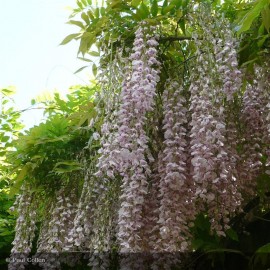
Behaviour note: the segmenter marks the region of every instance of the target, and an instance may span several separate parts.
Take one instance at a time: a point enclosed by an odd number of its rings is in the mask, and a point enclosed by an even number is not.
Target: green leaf
[[[81,167],[69,167],[67,168],[56,168],[53,170],[54,172],[59,174],[72,172],[77,170],[81,170]]]
[[[78,6],[82,9],[83,9],[83,6],[81,2],[77,0],[76,2]]]
[[[82,12],[81,17],[85,22],[86,24],[90,24],[90,21],[88,15],[84,12]]]
[[[171,3],[172,5],[173,3],[178,10],[182,5],[182,0],[172,0]]]
[[[186,34],[185,24],[185,20],[181,19],[179,22],[179,25],[184,35]]]
[[[15,92],[14,90],[9,88],[10,89],[5,88],[0,90],[2,91],[1,92],[7,96],[13,95]]]
[[[122,6],[122,1],[120,0],[112,0],[110,4],[110,8],[113,9],[121,8]]]
[[[270,25],[270,10],[269,6],[267,6],[261,11],[262,19],[264,26],[268,33],[269,33]]]
[[[87,1],[85,0],[81,0],[82,3],[85,8],[87,5]]]
[[[235,241],[239,241],[238,236],[236,232],[237,231],[235,231],[231,228],[226,231],[227,236],[231,238],[231,239]]]
[[[163,8],[162,10],[162,14],[164,15],[171,11],[171,10],[175,8],[175,5],[174,4],[170,4],[170,5]]]
[[[76,57],[79,59],[86,62],[94,62],[90,59],[89,59],[82,57]]]
[[[158,13],[158,4],[157,0],[154,0],[151,7],[151,13],[154,18]]]
[[[99,18],[99,8],[96,8],[94,12],[96,18]]]
[[[137,8],[141,2],[141,0],[132,0],[131,2],[131,6],[135,8]]]
[[[90,55],[95,57],[99,57],[100,55],[100,53],[98,52],[92,51],[88,53]]]
[[[53,169],[54,172],[59,173],[65,173],[72,172],[77,170],[81,170],[81,166],[80,163],[77,162],[72,160],[73,161],[65,161],[56,163],[55,167]]]
[[[257,43],[259,48],[260,48],[264,45],[265,41],[269,38],[269,34],[267,35],[265,35],[261,37]]]
[[[269,0],[257,0],[255,6],[248,12],[246,14],[242,19],[239,24],[235,29],[236,30],[238,35],[250,29],[251,26],[253,22],[259,15],[264,8],[265,6],[269,4]]]
[[[255,253],[270,253],[270,243],[268,243],[262,246],[258,249],[257,249]]]
[[[1,233],[0,232],[0,236],[4,236],[13,235],[13,232],[11,231],[5,230],[7,231],[5,231]]]
[[[269,266],[270,262],[270,256],[269,258],[270,250],[270,243],[267,243],[256,250],[255,254],[253,255],[253,259],[254,263],[253,264],[254,268],[252,269],[265,269],[267,268],[261,266]]]
[[[256,62],[258,59],[258,57],[255,58],[250,60],[243,63],[242,66],[243,67],[244,67]]]
[[[101,7],[100,10],[100,14],[103,16],[105,16],[106,12],[106,9],[103,7]]]
[[[8,99],[7,99],[2,99],[2,105],[4,105],[10,102],[9,101]]]
[[[57,162],[55,165],[55,167],[62,166],[62,165],[69,166],[81,166],[80,163],[77,162],[72,160],[67,160],[69,161]]]
[[[88,48],[88,39],[84,38],[81,38],[79,49],[79,53],[80,51],[83,55],[87,52]]]
[[[76,38],[81,34],[79,33],[74,34],[76,33],[72,34],[71,34],[64,38],[64,39],[60,44],[60,45],[64,45],[68,43],[72,40]]]
[[[192,240],[192,248],[196,250],[197,250],[204,246],[205,242],[201,239],[196,239]]]
[[[84,25],[81,21],[71,20],[67,23],[75,25],[83,29],[86,27]]]
[[[156,18],[147,18],[143,21],[145,21],[149,24],[147,25],[157,25],[157,21]]]
[[[76,74],[80,72],[86,68],[89,67],[88,65],[86,66],[84,66],[75,71],[74,74]]]
[[[207,232],[210,231],[211,224],[210,223],[209,218],[201,213],[202,214],[199,214],[196,218],[195,222],[195,226],[201,229],[202,230]]]
[[[27,174],[29,170],[29,166],[25,165],[20,172],[16,179],[16,182],[20,182],[24,179]]]
[[[96,64],[93,64],[92,67],[92,71],[94,76],[98,75],[97,74],[97,68]]]
[[[93,22],[94,18],[95,19],[93,12],[90,10],[89,11],[88,9],[87,14]]]
[[[258,38],[263,35],[264,35],[265,29],[265,27],[263,23],[262,22],[258,30]]]
[[[164,10],[168,5],[168,0],[165,0],[162,7],[161,12],[162,15],[165,15]]]
[[[149,15],[149,11],[147,7],[144,3],[142,3],[139,8],[138,10],[137,8],[137,14],[142,20],[148,17]]]
[[[11,138],[8,136],[4,136],[1,138],[1,142],[6,142]]]

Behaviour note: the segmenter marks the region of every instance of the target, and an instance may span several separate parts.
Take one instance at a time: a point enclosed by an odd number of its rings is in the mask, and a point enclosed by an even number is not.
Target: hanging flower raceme
[[[76,199],[74,194],[69,194],[68,197],[63,188],[57,192],[54,204],[52,202],[50,211],[51,215],[49,222],[45,220],[40,232],[37,249],[37,253],[36,256],[40,259],[44,259],[40,262],[40,266],[45,269],[61,269],[61,260],[60,256],[65,249],[68,243],[68,236],[73,227],[73,221],[75,216],[76,210]]]
[[[265,165],[266,167],[266,172],[269,176],[270,174],[270,67],[269,63],[264,63],[263,68],[262,76],[261,79],[261,83],[263,83],[264,93],[266,102],[264,103],[266,104],[264,110],[265,129],[264,133],[265,133],[263,140],[265,147],[264,151],[267,158]]]
[[[207,32],[210,34],[209,38],[211,38],[210,42],[214,43],[215,66],[220,77],[222,82],[222,90],[227,101],[232,101],[234,94],[239,92],[242,83],[242,79],[241,72],[238,67],[237,55],[236,48],[236,42],[233,36],[232,30],[230,29],[229,22],[224,18],[220,17],[213,22],[218,32],[218,37],[214,37],[216,33],[209,31]]]
[[[102,126],[101,127],[101,136],[100,141],[101,147],[98,152],[100,156],[97,163],[97,170],[94,175],[98,178],[103,178],[103,183],[114,177],[114,175],[117,171],[117,164],[119,163],[118,154],[119,145],[116,140],[118,127],[117,123],[117,112],[119,109],[120,90],[122,87],[121,81],[122,83],[129,68],[129,63],[128,59],[123,56],[122,52],[117,52],[113,62],[109,64],[108,68],[104,69],[99,76],[99,83],[101,87],[101,95],[97,98],[101,100],[106,100],[106,102],[102,108],[97,107],[97,111],[98,113],[97,117],[100,118],[104,117]]]
[[[248,83],[243,98],[243,108],[241,114],[241,122],[243,125],[243,135],[241,157],[241,163],[239,167],[240,176],[243,191],[246,195],[246,199],[248,199],[256,193],[256,179],[262,171],[262,153],[269,148],[265,145],[269,144],[269,135],[267,125],[267,103],[269,99],[269,90],[266,83],[267,80],[262,67],[256,67],[252,85]]]
[[[19,205],[17,210],[19,215],[16,222],[15,233],[15,238],[12,243],[13,247],[11,251],[10,262],[8,268],[10,270],[23,270],[27,264],[27,258],[31,251],[32,247],[32,243],[35,235],[36,227],[35,222],[36,224],[37,210],[37,202],[34,197],[34,194],[28,189],[30,188],[25,185],[21,188],[22,192],[16,199],[15,206]]]
[[[270,65],[268,62],[264,62],[260,67],[255,67],[255,83],[253,87],[257,88],[256,92],[258,97],[255,99],[257,100],[256,109],[260,112],[261,124],[262,124],[260,128],[261,134],[261,147],[262,151],[260,152],[267,158],[263,165],[266,169],[266,173],[270,176]]]
[[[159,182],[158,187],[158,198],[159,198],[157,226],[159,230],[159,234],[156,240],[154,252],[159,252],[152,265],[152,269],[169,269],[179,262],[180,257],[176,255],[180,252],[186,252],[190,244],[190,222],[195,218],[194,203],[192,202],[194,190],[188,176],[187,163],[188,156],[187,145],[187,102],[183,94],[183,89],[176,80],[169,78],[162,96],[164,115],[163,123],[164,137],[164,148],[160,151],[158,159]]]
[[[163,119],[164,139],[165,137],[163,155],[160,155],[161,158],[159,168],[160,177],[159,190],[160,205],[159,210],[159,215],[160,237],[157,243],[160,252],[183,252],[187,250],[188,244],[187,240],[190,236],[189,229],[189,221],[194,219],[194,206],[191,202],[192,195],[187,175],[187,132],[186,101],[183,95],[183,89],[176,81],[169,79],[165,90],[163,94],[164,120]]]
[[[103,118],[103,123],[101,127],[101,135],[98,139],[101,146],[98,152],[100,156],[95,167],[98,169],[90,171],[93,173],[91,182],[91,186],[87,192],[89,202],[87,206],[86,216],[88,216],[88,220],[91,224],[88,231],[90,238],[88,249],[93,253],[89,261],[89,265],[94,269],[107,269],[109,265],[108,259],[110,250],[114,249],[116,244],[114,240],[116,232],[116,219],[117,215],[120,186],[120,182],[113,177],[117,174],[117,168],[119,161],[119,145],[116,140],[118,127],[116,123],[117,111],[119,108],[119,99],[124,73],[125,66],[128,66],[127,60],[122,54],[121,50],[114,55],[114,60],[104,69],[99,77],[99,82],[101,86],[101,102],[104,97],[106,101],[103,108],[98,108],[98,118]]]
[[[157,221],[158,223],[159,215],[159,198],[158,200],[159,188],[160,176],[158,172],[157,164],[154,164],[152,171],[153,172],[151,178],[149,182],[148,191],[148,193],[145,199],[145,203],[143,209],[144,214],[143,228],[145,244],[144,245],[148,253],[157,252],[157,242],[159,238],[159,227]]]
[[[80,251],[81,252],[89,252],[91,248],[92,248],[90,244],[91,240],[91,236],[93,228],[94,218],[94,212],[97,206],[96,203],[98,196],[99,195],[95,193],[97,184],[92,174],[95,168],[95,162],[89,163],[89,158],[86,156],[90,153],[87,151],[83,151],[80,160],[83,165],[83,174],[82,176],[84,180],[80,198],[78,204],[76,214],[73,223],[73,227],[70,231],[66,240],[66,244],[64,248],[65,251],[72,252]],[[92,156],[96,155],[93,151]]]
[[[140,252],[144,250],[142,236],[142,231],[143,219],[142,212],[144,201],[148,188],[148,177],[152,174],[146,159],[146,152],[148,140],[144,127],[147,113],[153,109],[157,83],[159,81],[158,70],[159,63],[157,59],[157,48],[158,43],[154,34],[149,34],[155,30],[143,24],[142,24],[136,32],[133,49],[130,59],[132,62],[132,68],[130,76],[124,81],[121,96],[121,104],[118,116],[118,134],[117,139],[120,146],[120,154],[122,158],[121,166],[118,171],[123,178],[121,201],[118,218],[118,239],[120,246],[120,252]]]
[[[147,192],[147,176],[150,172],[145,156],[147,148],[147,143],[148,139],[145,133],[144,128],[146,113],[152,109],[155,93],[156,85],[159,79],[158,72],[155,67],[158,67],[159,63],[156,58],[157,54],[156,46],[159,45],[155,37],[149,34],[149,27],[142,25],[136,33],[133,52],[130,58],[132,65],[126,62],[126,76],[122,85],[122,91],[120,97],[120,106],[115,114],[115,121],[105,121],[102,130],[100,157],[97,165],[98,169],[96,176],[103,179],[103,185],[108,187],[111,179],[115,181],[115,176],[120,175],[123,179],[121,201],[122,201],[118,217],[118,237],[121,252],[139,251],[141,247],[139,232],[142,225],[142,208],[144,197]]]
[[[208,36],[211,23],[211,20],[208,21],[201,18],[200,23],[202,28],[203,34],[201,39],[197,39],[196,34],[194,37],[195,43],[198,49],[197,54],[196,69],[194,69],[190,87],[191,99],[191,103],[190,110],[192,114],[191,127],[191,162],[193,167],[192,171],[192,175],[196,185],[196,196],[204,201],[204,206],[207,210],[212,225],[212,229],[220,235],[224,235],[224,231],[228,228],[229,217],[239,209],[241,202],[241,195],[237,189],[238,185],[235,173],[235,163],[229,155],[232,152],[228,146],[224,109],[223,101],[225,96],[230,100],[232,94],[236,89],[232,91],[223,83],[224,74],[215,71],[216,59],[214,52],[211,48],[212,37]],[[231,74],[230,80],[233,80],[234,73]],[[223,60],[222,65],[226,65]]]

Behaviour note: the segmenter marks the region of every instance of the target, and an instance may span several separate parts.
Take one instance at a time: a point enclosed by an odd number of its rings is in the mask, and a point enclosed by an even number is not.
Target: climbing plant
[[[217,269],[228,267],[224,258],[231,253],[244,259],[243,266],[267,265],[260,253],[268,251],[270,239],[255,248],[251,245],[251,254],[237,243],[241,238],[248,242],[244,232],[249,229],[251,215],[267,222],[270,173],[270,134],[270,105],[269,42],[269,0],[257,1],[202,1],[174,0],[126,1],[116,0],[103,2],[101,6],[86,0],[76,2],[77,6],[73,11],[69,23],[79,27],[80,31],[65,38],[62,45],[74,39],[80,40],[78,57],[91,64],[98,83],[94,86],[79,89],[63,100],[56,94],[53,102],[45,103],[49,117],[46,122],[35,127],[18,140],[15,168],[20,171],[18,178],[22,190],[16,201],[18,215],[15,238],[11,254],[10,269],[23,269],[26,262],[17,258],[26,258],[34,252],[40,266],[45,269],[57,269],[64,265],[75,266],[81,263],[80,254],[86,255],[87,265],[93,269],[166,269],[194,267],[213,267]],[[99,64],[94,63],[91,57],[99,57]],[[207,258],[197,264],[199,257]],[[76,252],[77,256],[67,256]]]

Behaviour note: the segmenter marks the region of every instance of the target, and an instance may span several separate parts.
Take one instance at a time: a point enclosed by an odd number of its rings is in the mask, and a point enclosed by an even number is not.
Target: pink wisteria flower
[[[142,237],[143,215],[142,211],[146,195],[148,191],[148,178],[151,174],[149,166],[146,160],[146,154],[147,144],[149,139],[145,133],[144,128],[146,117],[146,113],[152,110],[156,93],[156,87],[159,80],[158,70],[159,62],[157,59],[157,49],[158,43],[154,35],[148,34],[155,29],[142,24],[137,30],[134,42],[133,51],[130,57],[132,64],[131,72],[123,84],[121,97],[122,101],[118,116],[118,141],[121,153],[126,153],[119,168],[119,173],[123,176],[122,195],[120,196],[121,204],[118,214],[118,239],[120,246],[120,252],[143,252]]]
[[[227,103],[231,102],[233,95],[239,92],[241,85],[241,79],[240,72],[237,68],[237,63],[235,50],[233,46],[232,34],[226,27],[224,31],[220,31],[220,21],[214,22],[210,16],[207,20],[203,15],[206,10],[202,10],[200,17],[199,24],[203,33],[202,38],[194,38],[197,49],[196,67],[194,68],[190,86],[191,102],[190,108],[191,118],[190,125],[191,129],[190,136],[191,140],[190,144],[191,162],[192,167],[191,171],[196,187],[196,197],[198,198],[199,210],[203,211],[207,211],[213,230],[219,235],[225,235],[225,231],[229,228],[229,218],[237,212],[241,210],[242,197],[239,190],[240,181],[236,171],[236,166],[237,154],[228,143],[233,141],[228,139],[228,135],[233,135],[233,132],[227,132],[227,119],[225,113],[227,113]],[[210,25],[218,31],[213,34],[213,29],[210,32]]]
[[[25,266],[28,264],[27,259],[32,249],[32,243],[35,236],[36,227],[37,209],[36,201],[34,199],[33,193],[30,191],[28,186],[24,185],[21,189],[22,193],[17,198],[14,206],[16,207],[19,214],[16,222],[15,233],[15,238],[12,243],[13,247],[11,251],[10,260],[8,267],[9,270],[25,269]]]

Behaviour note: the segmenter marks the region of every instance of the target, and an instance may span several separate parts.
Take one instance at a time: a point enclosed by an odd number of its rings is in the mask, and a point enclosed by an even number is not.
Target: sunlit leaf
[[[91,23],[90,22],[88,15],[84,12],[82,12],[81,17],[85,22],[87,24]]]
[[[12,87],[8,88],[5,88],[1,89],[1,91],[4,95],[9,96],[14,94],[15,92],[14,88],[13,90]]]
[[[84,28],[86,27],[84,25],[81,21],[71,20],[67,23],[75,25],[83,29]]]
[[[140,7],[138,8],[136,14],[141,18],[139,19],[144,19],[148,17],[149,15],[149,11],[147,7],[144,3],[141,3]]]
[[[92,67],[92,71],[94,76],[98,75],[97,74],[97,68],[96,64],[93,64]]]
[[[238,25],[235,29],[236,30],[238,35],[250,29],[251,26],[254,20],[258,17],[265,6],[269,4],[269,0],[257,0],[256,3],[252,9],[248,12],[247,12]]]
[[[76,74],[80,72],[86,68],[90,66],[84,66],[80,68],[73,73]]]
[[[99,52],[91,51],[89,52],[88,53],[88,54],[95,57],[99,57],[100,56]]]
[[[151,13],[154,18],[157,14],[158,12],[158,4],[157,0],[154,0],[151,7]]]
[[[270,10],[269,6],[265,6],[265,8],[261,11],[262,19],[264,26],[268,33],[269,33],[270,25]]]
[[[141,1],[142,0],[132,0],[131,2],[131,6],[136,8],[137,7],[140,5]]]
[[[60,44],[60,45],[64,45],[68,43],[72,40],[80,36],[80,33],[73,33],[75,34],[71,34],[64,38],[64,39]]]
[[[161,14],[164,15],[165,15],[164,9],[168,6],[168,0],[165,0],[163,3],[162,9],[161,10]]]

